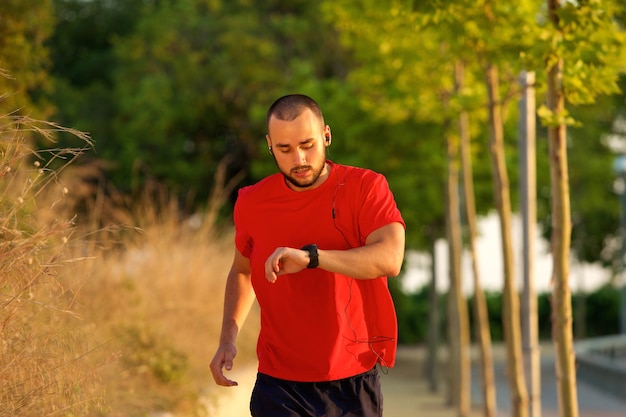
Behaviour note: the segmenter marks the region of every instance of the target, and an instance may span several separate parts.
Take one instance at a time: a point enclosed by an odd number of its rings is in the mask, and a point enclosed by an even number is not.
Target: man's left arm
[[[359,279],[372,279],[384,276],[397,276],[400,272],[404,257],[405,245],[405,229],[401,223],[395,222],[379,228],[370,233],[367,237],[364,246],[345,250],[330,250],[318,249],[319,268],[332,272]],[[273,283],[280,275],[300,272],[308,266],[310,260],[308,252],[300,249],[280,247],[266,260],[265,266],[266,278]]]
[[[405,230],[402,224],[395,222],[375,230],[368,235],[364,246],[346,250],[327,250],[319,249],[319,268],[336,273],[359,279],[371,279],[383,276],[396,276],[400,273],[404,257],[405,247]]]

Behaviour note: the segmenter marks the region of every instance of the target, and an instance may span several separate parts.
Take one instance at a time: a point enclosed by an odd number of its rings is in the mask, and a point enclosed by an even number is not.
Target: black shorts
[[[344,379],[322,382],[295,382],[275,378],[265,374],[259,373],[251,397],[250,409],[252,417],[382,417],[383,399],[378,371],[374,368],[368,372]]]

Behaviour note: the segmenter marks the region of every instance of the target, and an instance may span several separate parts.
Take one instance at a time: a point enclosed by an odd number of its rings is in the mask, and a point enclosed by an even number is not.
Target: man
[[[280,171],[252,186],[241,188],[234,210],[236,252],[226,285],[223,323],[218,349],[210,365],[216,383],[227,387],[238,384],[225,376],[223,370],[231,370],[236,353],[235,340],[256,296],[260,307],[261,327],[257,345],[258,373],[250,404],[253,417],[340,416],[382,416],[382,395],[376,365],[393,366],[395,360],[397,331],[395,311],[387,286],[387,276],[399,275],[404,255],[405,225],[384,177],[370,170],[336,164],[326,158],[326,149],[331,143],[331,132],[316,102],[308,96],[296,94],[281,97],[272,104],[267,113],[267,145]]]

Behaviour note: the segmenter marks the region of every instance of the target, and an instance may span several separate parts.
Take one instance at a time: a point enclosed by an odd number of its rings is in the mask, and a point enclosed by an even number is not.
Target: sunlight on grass
[[[72,162],[91,145],[87,135],[49,123],[6,115],[0,124],[0,306],[0,416],[147,416],[159,411],[167,411],[179,416],[201,416],[209,413],[201,404],[209,403],[216,392],[208,366],[217,346],[221,321],[224,283],[233,255],[232,230],[216,231],[200,214],[185,218],[175,199],[162,192],[158,198],[146,197],[137,204],[128,204],[120,197],[85,179],[98,168],[85,163]],[[85,149],[56,149],[35,153],[29,144],[34,134],[51,140],[61,130],[84,140]],[[253,362],[258,319],[251,316],[240,339],[239,364]]]

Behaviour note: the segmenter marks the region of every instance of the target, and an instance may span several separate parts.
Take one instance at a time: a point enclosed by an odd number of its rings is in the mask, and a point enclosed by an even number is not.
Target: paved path
[[[384,399],[384,417],[456,417],[456,412],[447,404],[444,396],[445,388],[442,381],[439,391],[432,393],[423,372],[424,354],[423,349],[402,347],[399,349],[395,367],[380,373],[381,377]],[[472,417],[477,417],[481,415],[478,410],[472,413]]]
[[[624,397],[620,398],[600,390],[581,379],[577,377],[577,386],[579,417],[626,417],[626,385],[624,389]],[[550,347],[542,347],[541,352],[541,395],[542,417],[558,417],[558,404],[554,355]],[[496,401],[500,416],[510,416],[510,393],[507,380],[505,363],[503,359],[498,359],[494,366],[496,381]],[[480,374],[473,372],[472,381],[472,397],[477,399],[477,402],[481,403],[480,399],[482,395],[480,388]]]
[[[427,382],[423,376],[423,363],[424,353],[422,349],[402,347],[399,351],[396,366],[382,375],[383,391],[385,396],[384,417],[456,417],[456,411],[446,403],[443,376],[440,382],[441,388],[435,393],[430,392]],[[579,417],[626,417],[626,398],[622,399],[600,391],[581,380],[578,379]],[[542,417],[558,417],[558,409],[554,363],[554,358],[548,347],[542,354],[541,378],[542,384]],[[495,368],[496,384],[496,399],[499,417],[511,417],[509,393],[502,350],[495,346],[494,353],[496,360]],[[473,404],[471,417],[482,417],[481,402],[481,388],[480,375],[473,368],[472,377],[472,398]],[[626,387],[623,389],[626,397]]]

